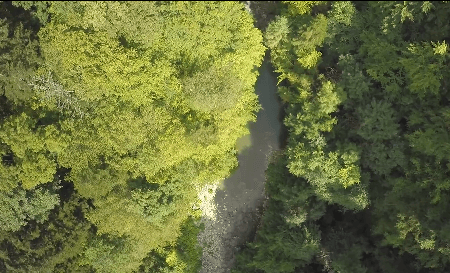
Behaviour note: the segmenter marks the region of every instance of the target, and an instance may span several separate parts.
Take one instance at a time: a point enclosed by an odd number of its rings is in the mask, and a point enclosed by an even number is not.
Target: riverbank
[[[206,228],[199,236],[199,242],[203,247],[202,268],[201,273],[215,272],[220,273],[228,273],[234,264],[235,254],[239,249],[239,247],[252,240],[255,234],[263,212],[264,203],[267,198],[265,194],[265,171],[269,163],[270,158],[273,152],[279,150],[280,146],[279,140],[281,128],[279,117],[281,106],[277,97],[276,77],[267,55],[260,69],[260,75],[255,86],[262,108],[257,114],[257,121],[249,124],[250,136],[249,145],[238,154],[239,167],[230,177],[223,181],[223,190],[216,185],[210,186],[209,190],[203,189],[201,198],[205,199],[204,204],[205,213],[202,221]]]
[[[239,167],[234,171],[230,177],[220,183],[206,187],[200,191],[199,196],[202,200],[202,209],[204,215],[202,219],[205,229],[198,235],[198,242],[203,246],[202,267],[200,273],[229,273],[235,262],[235,255],[248,241],[253,241],[262,216],[267,199],[265,192],[265,172],[273,152],[278,150],[285,145],[286,132],[282,122],[284,111],[277,93],[277,78],[270,63],[270,55],[266,53],[255,88],[262,108],[257,114],[257,121],[249,124],[250,135],[242,138],[244,139],[237,144],[243,148],[238,154]],[[263,31],[267,26],[269,21],[275,17],[274,13],[279,4],[275,2],[255,2],[245,1],[246,9],[255,17],[255,26]]]
[[[280,6],[281,2],[277,1],[242,1],[246,7],[246,10],[251,13],[255,21],[255,27],[259,29],[264,32],[268,25],[275,17],[275,16],[279,14]]]

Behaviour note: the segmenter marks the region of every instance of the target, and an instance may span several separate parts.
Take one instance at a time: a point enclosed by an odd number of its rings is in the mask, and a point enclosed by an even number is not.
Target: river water
[[[259,70],[260,74],[255,87],[262,108],[257,114],[257,121],[249,124],[250,135],[240,139],[237,144],[240,151],[238,155],[239,167],[230,177],[223,181],[223,185],[215,191],[215,197],[209,201],[214,203],[214,214],[204,218],[205,231],[199,240],[202,244],[207,242],[208,246],[203,248],[202,268],[201,273],[228,273],[234,262],[234,255],[239,246],[252,239],[261,214],[262,204],[266,198],[264,193],[265,171],[268,165],[268,159],[272,152],[280,149],[281,115],[281,106],[277,94],[277,79],[267,53],[265,59]]]

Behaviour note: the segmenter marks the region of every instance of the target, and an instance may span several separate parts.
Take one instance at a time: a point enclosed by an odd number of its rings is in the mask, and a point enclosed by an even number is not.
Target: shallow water
[[[208,253],[204,250],[203,268],[200,273],[228,273],[234,262],[234,254],[238,246],[249,240],[258,223],[258,210],[261,206],[265,198],[264,192],[265,176],[265,170],[268,164],[268,158],[272,152],[279,149],[279,142],[281,127],[281,123],[279,119],[280,111],[280,105],[277,95],[276,77],[267,55],[259,70],[260,74],[255,87],[262,108],[257,114],[257,121],[249,124],[250,135],[242,138],[236,145],[242,149],[238,155],[239,167],[229,178],[223,181],[222,189],[217,190],[214,201],[216,208],[216,219],[210,221],[210,237],[214,237],[215,243],[212,253]]]

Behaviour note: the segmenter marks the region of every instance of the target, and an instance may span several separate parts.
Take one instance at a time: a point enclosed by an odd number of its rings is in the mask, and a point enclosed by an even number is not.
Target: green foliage
[[[331,25],[336,24],[341,24],[346,26],[350,26],[352,23],[352,18],[356,11],[354,5],[350,2],[352,1],[340,1],[332,4],[332,9],[328,12],[327,17],[330,18]],[[333,32],[331,29],[328,31]]]
[[[391,105],[383,101],[378,102],[374,100],[368,105],[364,106],[357,109],[361,121],[361,125],[358,131],[357,131],[360,136],[366,140],[374,142],[391,139],[398,134],[398,127],[399,127],[395,112]]]
[[[179,214],[176,204],[183,201],[188,198],[188,194],[195,195],[195,192],[182,191],[182,183],[166,183],[161,185],[155,184],[150,184],[150,188],[146,189],[139,188],[131,191],[131,199],[137,205],[131,205],[136,207],[130,210],[139,212],[141,215],[145,216],[146,220],[157,225],[161,228],[164,226],[164,222],[168,220],[170,215],[171,216]]]
[[[179,252],[179,256],[183,264],[183,272],[190,273],[195,273],[199,271],[201,267],[201,263],[202,251],[201,247],[197,244],[197,236],[201,230],[201,228],[198,224],[199,217],[189,217],[183,224],[181,227],[181,234],[177,240],[177,252]]]
[[[333,85],[329,82],[323,82],[322,87],[317,93],[314,100],[305,100],[303,104],[302,111],[294,115],[288,115],[284,123],[291,128],[291,135],[303,136],[304,142],[289,142],[287,149],[287,155],[290,159],[287,165],[291,173],[301,177],[305,177],[310,183],[316,186],[316,193],[321,198],[329,202],[337,201],[351,208],[364,208],[368,203],[366,195],[363,188],[355,185],[360,183],[360,172],[357,163],[359,159],[358,155],[358,151],[354,145],[350,145],[346,147],[341,151],[327,151],[326,146],[326,140],[323,135],[324,132],[328,132],[332,130],[332,126],[336,123],[336,119],[331,117],[329,114],[336,110],[338,104],[345,98],[343,94],[333,90]],[[341,194],[341,187],[346,188],[353,185],[357,187],[352,191],[350,199],[333,197],[334,194]],[[355,202],[354,198],[359,201]]]
[[[445,61],[448,56],[446,41],[432,45],[428,43],[423,43],[423,45],[410,44],[408,51],[400,61],[404,67],[406,72],[408,87],[411,92],[416,94],[420,97],[423,98],[428,95],[435,95],[439,94],[440,90],[441,81],[443,77],[442,73],[444,70]]]
[[[199,271],[201,267],[201,262],[202,250],[197,241],[197,236],[201,229],[198,225],[198,218],[194,217],[190,217],[181,225],[181,233],[175,244],[166,246],[153,251],[143,260],[143,264],[139,267],[139,272],[156,272],[160,273],[167,272],[181,272],[194,273]]]
[[[1,86],[0,93],[13,102],[22,104],[27,100],[31,99],[33,95],[32,88],[26,83],[33,75],[34,72],[42,62],[42,61],[37,52],[38,50],[38,42],[31,38],[31,31],[24,28],[22,24],[19,24],[16,28],[11,30],[14,27],[5,19],[0,19],[0,78]]]
[[[339,54],[345,56],[350,50],[354,50],[357,48],[360,41],[360,33],[354,29],[361,23],[361,19],[354,5],[351,1],[336,1],[331,4],[331,8],[327,14],[327,36],[325,39],[325,43],[329,46],[331,50],[335,51]]]
[[[448,247],[448,198],[450,161],[448,143],[449,128],[448,93],[448,47],[450,7],[447,2],[381,2],[358,2],[342,1],[319,7],[310,2],[286,3],[286,11],[270,23],[265,34],[265,41],[271,51],[271,59],[279,74],[279,94],[286,106],[285,124],[289,131],[284,161],[278,163],[278,169],[269,166],[266,187],[270,200],[255,242],[251,243],[239,256],[235,272],[314,272],[318,271],[343,272],[449,272]],[[284,250],[307,227],[315,224],[321,239],[314,249],[311,260],[295,257],[297,250],[308,245],[307,241],[297,241],[289,254]]]
[[[327,250],[331,253],[330,257],[332,261],[330,267],[337,272],[346,272],[365,273],[369,271],[360,261],[364,252],[364,239],[360,238],[354,234],[352,234],[354,237],[349,236],[349,232],[342,229],[334,230],[329,231],[323,241],[325,241],[324,244],[328,247]]]
[[[195,139],[186,139],[183,122],[190,109],[209,112],[222,102],[214,115],[207,118],[210,124],[209,128],[217,128],[217,141],[206,150],[195,156],[209,162],[215,154],[222,154],[230,150],[232,143],[247,130],[244,126],[248,121],[254,119],[252,111],[257,110],[256,97],[250,93],[250,88],[256,78],[253,74],[244,76],[238,67],[252,69],[257,59],[253,52],[258,52],[260,59],[262,47],[256,43],[249,47],[241,42],[258,42],[258,36],[253,30],[248,32],[253,38],[249,40],[245,37],[233,37],[235,52],[216,59],[216,65],[204,70],[201,66],[193,77],[188,75],[182,79],[177,77],[178,64],[187,65],[188,60],[172,60],[177,54],[178,47],[172,46],[163,52],[175,55],[155,59],[158,54],[152,51],[156,47],[167,44],[160,41],[147,51],[145,46],[123,47],[118,33],[112,33],[105,24],[86,19],[90,23],[80,26],[80,20],[72,20],[71,16],[88,16],[95,8],[89,4],[84,4],[89,12],[79,13],[76,4],[66,11],[69,15],[63,16],[64,12],[61,5],[70,4],[55,4],[52,9],[56,17],[55,22],[68,22],[64,24],[49,23],[41,32],[43,52],[46,57],[48,67],[52,69],[63,86],[69,86],[75,96],[81,102],[85,100],[91,110],[91,119],[65,121],[66,135],[70,135],[70,145],[61,155],[61,164],[80,171],[102,154],[107,158],[108,163],[128,171],[132,170],[134,176],[144,175],[150,178],[163,168],[169,168],[199,152]],[[162,5],[158,14],[178,9],[182,12],[189,12],[185,9],[186,2],[172,5]],[[199,26],[202,19],[197,13],[190,23],[183,22],[179,27],[186,25]],[[97,31],[90,33],[78,28],[69,28],[70,24],[81,27],[89,27],[92,23]],[[152,13],[152,2],[140,7],[142,13]],[[228,72],[236,75],[235,79],[215,78]],[[175,44],[190,44],[172,33]],[[205,127],[200,124],[192,134],[193,136],[201,134]],[[162,32],[170,32],[172,25],[169,21],[165,24],[168,29],[158,28]],[[235,16],[240,16],[245,13],[234,8],[229,12],[235,12]],[[102,122],[106,118],[116,117],[109,125]],[[129,11],[127,6],[120,4],[114,8]],[[237,20],[232,24],[234,29],[241,26]],[[210,72],[208,78],[201,74],[201,70]],[[202,4],[195,3],[195,9],[203,9]],[[98,8],[106,9],[109,4],[103,3]],[[199,39],[205,38],[202,33],[195,32]],[[103,147],[98,145],[98,138],[103,139]],[[202,89],[192,86],[200,81]],[[97,135],[92,135],[92,127],[96,127]],[[120,113],[114,105],[119,101]],[[132,158],[123,155],[130,153],[135,154]],[[222,72],[213,67],[225,67]],[[123,158],[118,158],[113,152],[118,152]],[[256,48],[249,55],[248,48]],[[177,20],[178,16],[172,16],[170,20]],[[202,42],[206,50],[211,50]],[[84,147],[80,156],[80,146]],[[150,150],[142,147],[155,147]],[[66,41],[59,45],[57,41]],[[187,90],[185,97],[182,90]],[[209,18],[215,15],[208,13]],[[223,93],[231,96],[223,97]],[[231,69],[230,62],[234,64]]]
[[[100,198],[106,195],[110,191],[117,185],[124,184],[126,180],[130,177],[125,174],[118,172],[108,167],[106,168],[101,168],[100,163],[99,165],[84,169],[80,170],[73,170],[70,174],[66,179],[72,181],[76,181],[75,186],[78,193],[87,198],[91,198],[95,200]]]
[[[280,154],[274,156],[266,171],[266,191],[270,199],[262,220],[262,225],[258,231],[255,242],[249,243],[246,250],[238,254],[237,272],[293,272],[294,268],[308,264],[319,250],[320,233],[317,226],[312,223],[324,214],[324,203],[315,199],[313,189],[306,181],[290,174],[286,165],[287,159],[285,155]]]
[[[349,100],[356,100],[361,101],[367,98],[368,93],[373,90],[370,89],[371,85],[370,81],[363,75],[362,70],[360,66],[356,61],[354,56],[348,54],[344,56],[343,55],[339,56],[339,68],[343,71],[339,82],[339,86],[343,89],[346,95]]]
[[[9,166],[4,165],[0,166],[2,175],[4,180],[2,184],[3,189],[8,190],[20,184],[26,190],[31,189],[40,184],[43,184],[53,180],[54,175],[56,171],[56,165],[54,161],[53,156],[47,149],[46,143],[52,139],[45,139],[45,131],[41,128],[35,130],[36,124],[36,120],[24,113],[20,115],[14,116],[7,119],[1,126],[0,135],[1,142],[9,148],[12,154],[13,164]]]
[[[288,36],[290,32],[289,26],[289,22],[287,17],[277,17],[275,20],[270,23],[268,27],[264,36],[265,40],[265,44],[271,49],[273,49],[277,48],[280,43],[283,42],[285,43],[288,42]]]
[[[253,27],[253,19],[239,2],[30,2],[2,3],[2,18],[0,22],[0,156],[0,212],[3,221],[0,227],[0,272],[196,272],[200,267],[201,249],[195,244],[199,229],[190,207],[196,199],[196,187],[226,177],[237,165],[235,145],[237,139],[248,133],[247,123],[254,120],[260,107],[253,88],[265,49],[261,33]],[[449,261],[449,171],[448,46],[450,5],[446,2],[358,2],[286,1],[281,15],[268,25],[264,38],[279,76],[279,93],[286,106],[285,124],[290,132],[285,152],[268,167],[266,190],[270,199],[257,237],[238,258],[237,272],[309,272],[315,267],[342,272],[447,272]],[[60,176],[65,181],[60,189],[55,178]]]
[[[97,236],[91,239],[83,252],[83,256],[79,264],[84,265],[90,264],[98,272],[110,272],[115,270],[123,272],[131,271],[131,270],[139,265],[139,261],[135,260],[132,254],[134,249],[130,244],[130,242],[123,238],[112,236],[103,235],[101,236]]]
[[[388,27],[395,28],[403,23],[408,20],[421,22],[425,18],[425,14],[435,7],[430,1],[417,2],[411,1],[392,1],[390,2],[380,2],[370,3],[370,5],[377,8],[381,14],[385,16],[383,19],[383,32],[386,32]]]
[[[406,137],[413,149],[429,156],[434,156],[437,162],[442,162],[450,160],[448,156],[449,143],[448,140],[448,122],[450,113],[448,107],[442,107],[437,113],[431,109],[426,112],[416,112],[411,114],[409,121],[409,126],[419,128]]]
[[[298,38],[291,42],[298,57],[298,62],[305,68],[309,69],[315,67],[318,63],[321,52],[315,51],[316,47],[321,46],[326,36],[327,21],[326,17],[321,14],[319,14],[309,22],[310,18],[306,18],[306,24],[302,25],[297,31]]]
[[[0,192],[0,201],[1,199],[0,213],[3,219],[0,228],[5,231],[17,231],[29,221],[34,220],[38,223],[42,223],[46,221],[50,212],[60,201],[58,195],[42,188],[33,190],[28,192],[19,188],[11,192]]]
[[[301,1],[303,2],[297,1],[283,1],[286,5],[287,3],[290,14],[295,15],[299,14],[300,15],[306,14],[310,13],[312,8],[317,5],[322,5],[327,3],[327,1]]]
[[[211,66],[206,72],[199,72],[185,80],[183,93],[186,94],[186,98],[192,109],[201,112],[223,111],[232,108],[237,102],[240,99],[239,96],[242,92],[243,84],[235,75],[234,77],[232,70],[228,67],[217,69]]]
[[[388,146],[382,143],[377,142],[369,146],[367,150],[361,160],[364,167],[369,168],[377,175],[386,175],[390,174],[391,170],[398,166],[403,168],[406,164],[406,159],[404,153],[404,144],[400,142],[395,142]]]
[[[280,73],[279,82],[287,78],[294,86],[303,81],[297,80],[300,74],[309,74],[308,69],[314,68],[319,61],[322,53],[316,49],[322,45],[326,36],[327,20],[321,13],[315,17],[309,15],[299,16],[281,16],[276,17],[275,21],[271,22],[267,28],[265,36],[266,44],[271,51],[271,57],[276,71]],[[305,2],[296,2],[300,4]]]
[[[362,34],[362,38],[366,41],[361,47],[360,54],[366,54],[367,61],[365,63],[365,68],[368,74],[375,80],[379,82],[384,86],[386,86],[393,83],[402,84],[402,78],[399,77],[402,73],[400,59],[397,53],[401,48],[386,38],[377,36],[372,33],[367,32]]]
[[[254,120],[260,107],[253,89],[264,53],[261,32],[253,27],[253,19],[238,2],[16,2],[4,6],[32,17],[26,23],[4,20],[0,24],[0,46],[2,50],[0,61],[1,94],[0,151],[3,160],[0,166],[2,215],[6,218],[1,230],[3,236],[39,226],[21,241],[14,239],[11,244],[19,250],[15,252],[2,252],[0,268],[20,272],[134,272],[147,255],[168,246],[162,271],[195,272],[199,267],[200,252],[196,243],[197,227],[190,222],[191,206],[198,196],[195,189],[205,183],[225,178],[237,164],[235,145],[237,139],[248,133],[247,123]],[[66,172],[60,196],[40,189],[41,185],[52,181],[56,173]],[[63,224],[53,227],[52,221],[68,224],[75,215],[67,215],[70,206],[80,221],[80,227],[66,227],[77,235],[68,234]],[[28,254],[26,248],[37,249],[33,244],[38,237],[43,239],[37,254]],[[76,208],[78,201],[85,204],[87,198],[92,206],[91,210]],[[75,194],[83,197],[67,200],[72,184]],[[59,238],[64,235],[68,238],[67,243],[73,245],[73,253]],[[49,234],[41,232],[47,223]],[[21,25],[32,26],[32,32]]]
[[[250,264],[251,267],[262,270],[266,272],[292,272],[295,267],[307,264],[311,261],[314,256],[318,251],[318,246],[320,238],[320,235],[315,226],[302,225],[302,227],[298,228],[294,231],[288,231],[281,227],[277,230],[271,230],[270,233],[262,232],[258,234],[260,239],[251,245],[256,249],[259,250]]]
[[[31,14],[43,25],[44,25],[48,22],[49,18],[49,14],[48,9],[50,5],[51,1],[12,1],[12,5],[16,6],[17,7],[21,7],[26,10],[31,10]]]
[[[83,218],[83,212],[87,210],[87,205],[83,199],[73,194],[70,199],[55,208],[44,221],[33,221],[26,225],[16,232],[1,232],[0,237],[2,248],[0,256],[3,263],[6,267],[6,272],[59,272],[55,268],[63,268],[63,264],[76,258],[82,251],[87,240],[90,235],[89,229],[91,225]]]

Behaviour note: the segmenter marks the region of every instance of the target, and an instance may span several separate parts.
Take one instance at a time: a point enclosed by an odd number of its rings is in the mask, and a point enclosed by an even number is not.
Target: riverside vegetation
[[[238,138],[248,133],[247,123],[255,119],[255,113],[259,108],[254,86],[265,49],[261,32],[253,26],[253,19],[240,2],[29,2],[16,1],[0,3],[0,74],[1,88],[0,152],[3,160],[0,166],[0,272],[196,272],[201,266],[201,249],[197,242],[199,210],[192,206],[197,202],[197,189],[227,176],[237,165],[235,143]]]
[[[310,1],[296,2],[288,1],[283,3],[281,13],[265,30],[265,43],[270,49],[272,62],[279,74],[279,94],[285,103],[286,115],[284,122],[289,131],[287,145],[283,152],[273,157],[266,173],[266,191],[270,199],[255,240],[249,243],[239,255],[233,273],[330,272],[348,273],[450,272],[450,224],[449,220],[450,176],[449,138],[450,120],[449,85],[450,71],[448,50],[450,5],[447,1],[432,2],[392,1],[343,1],[337,2]]]
[[[237,165],[235,144],[239,137],[248,134],[247,123],[254,120],[259,107],[254,87],[266,46],[270,49],[272,63],[280,75],[278,92],[286,108],[285,124],[290,131],[284,151],[275,154],[266,172],[266,190],[269,200],[255,241],[248,243],[238,256],[234,273],[322,272],[389,273],[404,272],[431,273],[450,272],[449,176],[450,166],[450,107],[448,89],[450,74],[448,49],[450,5],[447,1],[432,2],[290,1],[281,3],[281,12],[262,33],[254,25],[252,17],[240,2],[82,2],[15,1],[0,3],[0,154],[0,272],[197,272],[201,267],[201,247],[196,243],[199,230],[198,189],[228,176]]]

